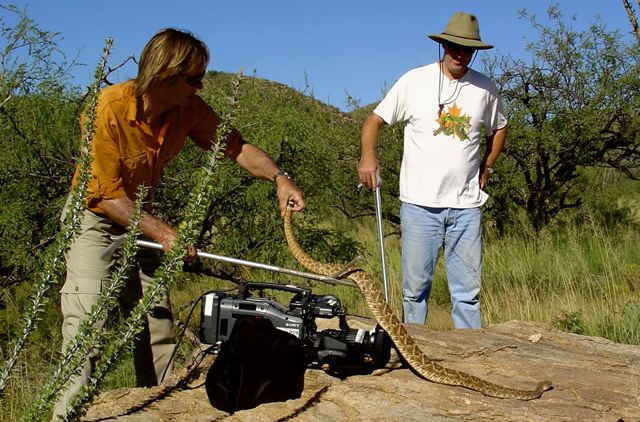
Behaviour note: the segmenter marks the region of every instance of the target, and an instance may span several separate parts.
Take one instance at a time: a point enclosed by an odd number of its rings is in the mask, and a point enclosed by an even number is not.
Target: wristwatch
[[[276,183],[276,181],[279,176],[283,176],[287,178],[287,179],[291,179],[291,176],[286,172],[282,170],[280,170],[272,177],[273,183]]]

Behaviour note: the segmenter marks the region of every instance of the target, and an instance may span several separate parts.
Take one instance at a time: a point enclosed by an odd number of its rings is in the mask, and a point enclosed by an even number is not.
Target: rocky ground
[[[513,321],[506,323],[491,325],[481,330],[456,330],[445,332],[432,332],[421,326],[407,327],[427,355],[444,366],[461,370],[493,382],[520,389],[533,389],[539,380],[551,379],[554,387],[539,399],[530,401],[490,398],[468,389],[437,384],[423,380],[406,368],[394,369],[380,375],[358,375],[341,380],[318,370],[307,370],[302,398],[285,402],[264,404],[255,408],[230,414],[213,408],[209,403],[203,384],[206,371],[188,383],[180,382],[180,370],[169,385],[145,389],[119,389],[105,392],[96,399],[85,420],[90,421],[198,421],[427,421],[640,421],[640,347],[618,344],[599,338],[564,333],[535,324]]]

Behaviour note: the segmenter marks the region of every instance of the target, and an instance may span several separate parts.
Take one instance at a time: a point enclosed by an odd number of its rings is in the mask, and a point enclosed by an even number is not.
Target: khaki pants
[[[101,293],[110,281],[110,275],[114,265],[116,256],[104,256],[104,251],[111,243],[111,236],[122,234],[124,230],[109,220],[87,210],[84,214],[80,235],[74,240],[67,257],[67,277],[61,292],[61,307],[63,318],[62,332],[63,338],[62,351],[76,334],[82,321],[88,317],[91,308],[98,300]],[[134,346],[134,357],[137,385],[143,387],[158,385],[162,380],[163,374],[169,375],[171,368],[170,358],[175,346],[175,336],[171,308],[167,291],[154,303],[151,311],[147,316],[144,330],[137,335]],[[158,251],[142,248],[138,251],[137,264],[122,289],[118,298],[122,315],[125,319],[153,281],[152,276],[159,263]],[[57,402],[54,409],[54,419],[59,415],[66,415],[66,408],[83,386],[87,384],[100,355],[100,348],[97,344],[82,366],[80,375],[72,378],[68,389]],[[96,324],[95,330],[104,330],[105,319]]]

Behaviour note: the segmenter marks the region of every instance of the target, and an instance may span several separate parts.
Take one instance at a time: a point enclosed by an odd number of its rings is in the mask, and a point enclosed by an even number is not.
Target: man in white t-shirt
[[[468,67],[476,51],[494,47],[481,41],[478,20],[474,15],[459,12],[453,15],[443,33],[428,36],[442,46],[445,54],[438,62],[411,70],[400,78],[363,124],[361,135],[361,155],[358,171],[361,182],[370,189],[376,188],[378,169],[376,146],[379,130],[386,124],[405,122],[404,149],[400,175],[400,198],[401,202],[403,298],[404,322],[424,324],[426,320],[433,273],[440,249],[444,248],[446,271],[452,303],[452,320],[455,328],[481,328],[481,320],[479,299],[482,264],[481,208],[488,196],[483,190],[505,143],[507,124],[498,90],[491,79]],[[482,159],[480,153],[483,132],[486,146]]]

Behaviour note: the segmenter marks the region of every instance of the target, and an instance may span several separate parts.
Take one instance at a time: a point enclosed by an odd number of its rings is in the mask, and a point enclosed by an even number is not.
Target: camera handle
[[[263,290],[268,289],[288,292],[302,295],[305,297],[311,296],[311,290],[309,289],[293,285],[289,285],[273,283],[261,282],[241,282],[239,285],[239,293],[243,295],[247,292],[252,289]]]

